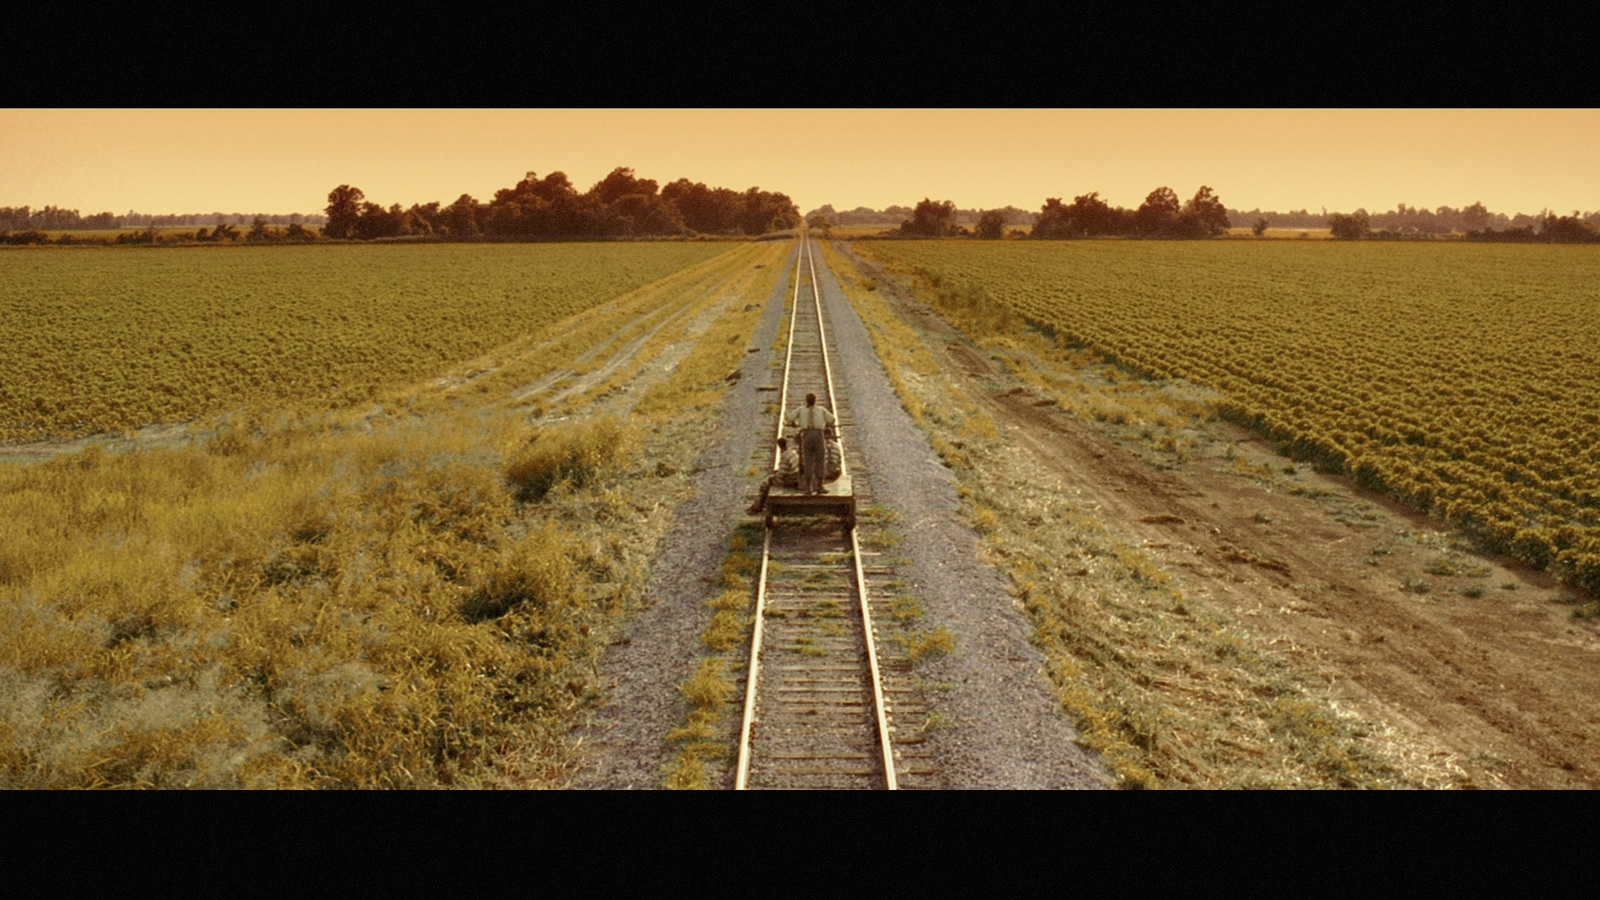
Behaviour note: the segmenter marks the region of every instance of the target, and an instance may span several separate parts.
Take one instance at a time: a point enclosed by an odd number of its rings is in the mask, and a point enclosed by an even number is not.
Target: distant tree
[[[402,209],[397,203],[386,209],[366,199],[360,190],[344,184],[330,193],[323,234],[331,238],[373,239],[403,235],[450,235],[459,239],[485,233],[537,239],[559,239],[596,236],[676,235],[692,229],[702,233],[763,234],[795,227],[802,221],[798,210],[789,196],[753,187],[742,193],[680,179],[660,189],[654,180],[638,178],[630,167],[618,167],[581,195],[563,172],[555,171],[542,178],[530,171],[515,186],[497,191],[486,205],[465,194],[445,208],[438,201]]]
[[[432,235],[434,231],[433,224],[426,211],[414,204],[413,207],[400,214],[400,233],[407,235]],[[398,209],[398,204],[393,209]],[[437,207],[436,203],[431,205]]]
[[[724,188],[712,189],[701,183],[691,182],[684,177],[661,188],[661,197],[675,205],[687,226],[692,231],[705,234],[729,233],[737,229],[737,193]]]
[[[1048,198],[1031,233],[1032,237],[1047,239],[1060,238],[1073,238],[1122,233],[1127,217],[1125,210],[1113,210],[1095,191],[1075,198],[1072,204],[1062,205],[1060,198]]]
[[[738,230],[744,234],[757,235],[794,228],[800,225],[802,220],[798,208],[788,196],[780,192],[767,192],[752,186],[739,199]]]
[[[330,192],[326,209],[327,219],[322,230],[326,237],[340,239],[352,237],[361,216],[361,204],[365,197],[364,192],[348,185],[341,185]]]
[[[996,209],[983,212],[979,217],[975,230],[976,236],[982,239],[1003,239],[1007,213],[1003,210]]]
[[[1558,218],[1552,214],[1546,216],[1540,230],[1540,240],[1562,243],[1587,243],[1600,242],[1600,229],[1582,220],[1575,210],[1572,216]]]
[[[807,226],[811,229],[820,232],[826,232],[831,230],[831,224],[827,216],[820,213],[814,213],[807,222]]]
[[[386,209],[379,204],[368,201],[361,204],[361,214],[348,236],[364,240],[398,236],[404,233],[405,213],[397,203]]]
[[[491,205],[508,200],[524,200],[528,198],[536,198],[551,202],[564,198],[577,197],[577,191],[566,174],[559,171],[553,172],[539,180],[535,173],[530,171],[514,188],[498,191]]]
[[[764,199],[764,204],[771,212],[769,220],[769,229],[781,231],[798,227],[802,220],[798,207],[788,195],[782,192],[774,191],[772,192],[762,192]]]
[[[602,204],[609,205],[626,195],[638,194],[653,198],[657,192],[657,183],[653,180],[635,178],[633,168],[618,167],[591,189],[591,193],[595,194]]]
[[[1489,227],[1492,217],[1484,205],[1480,202],[1476,202],[1461,210],[1460,217],[1464,230],[1473,231],[1481,231]]]
[[[606,206],[595,189],[580,195],[563,172],[553,172],[541,179],[531,172],[513,188],[497,191],[493,200],[477,216],[477,223],[485,233],[540,238],[561,238],[620,233],[628,226],[618,218],[607,215]]]
[[[426,204],[414,204],[407,212],[409,233],[430,235],[443,232],[443,214],[439,202],[435,201]]]
[[[910,217],[902,221],[900,233],[907,236],[928,237],[943,237],[954,233],[955,229],[953,222],[955,211],[955,204],[951,201],[933,201],[929,198],[925,198],[913,209]]]
[[[1068,233],[1071,224],[1068,217],[1067,208],[1059,198],[1047,198],[1030,233],[1031,238],[1049,239],[1075,236]]]
[[[1184,230],[1192,232],[1199,236],[1213,236],[1223,234],[1230,225],[1225,206],[1209,186],[1202,186],[1193,198],[1185,204],[1180,214],[1180,219],[1188,221]]]
[[[246,235],[246,240],[250,242],[259,242],[272,240],[278,236],[276,232],[270,229],[268,219],[262,215],[257,215],[253,218],[251,227]]]
[[[481,233],[477,218],[480,203],[468,194],[463,194],[453,204],[441,211],[440,216],[444,231],[453,237],[471,237]]]
[[[1363,209],[1359,209],[1354,213],[1349,215],[1337,213],[1329,216],[1326,223],[1329,227],[1334,238],[1344,240],[1353,240],[1362,238],[1370,232],[1370,221],[1368,213]]]
[[[654,182],[646,182],[653,191],[649,193],[640,192],[620,195],[604,210],[605,232],[612,234],[630,236],[674,235],[683,233],[686,229],[681,215],[675,207],[653,192]]]
[[[818,217],[827,221],[830,225],[835,224],[838,220],[839,214],[831,204],[826,204],[813,211],[807,217],[808,223]]]
[[[1121,217],[1118,210],[1114,210],[1102,199],[1097,191],[1076,197],[1069,209],[1069,215],[1085,236],[1094,236],[1116,234],[1123,230],[1119,228]]]
[[[1135,225],[1138,233],[1146,235],[1167,235],[1172,233],[1181,209],[1180,202],[1175,192],[1169,187],[1160,187],[1150,193],[1134,215]]]
[[[1269,226],[1268,221],[1263,217],[1257,219],[1252,228],[1252,233],[1257,237],[1262,237]]]
[[[382,206],[374,202],[366,201],[360,205],[360,216],[351,228],[351,236],[360,239],[371,239],[376,237],[385,236],[388,224],[384,222],[385,212]]]

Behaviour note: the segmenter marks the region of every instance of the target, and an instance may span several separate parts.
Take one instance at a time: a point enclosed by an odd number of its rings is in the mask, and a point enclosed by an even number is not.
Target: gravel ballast
[[[761,421],[764,397],[756,388],[764,382],[784,308],[794,257],[791,252],[749,344],[762,350],[745,356],[739,369],[740,377],[725,394],[709,446],[696,463],[690,494],[680,505],[654,556],[645,595],[651,605],[632,619],[608,649],[601,663],[602,675],[612,682],[610,699],[577,734],[583,741],[580,767],[571,780],[571,787],[597,789],[661,788],[676,749],[666,742],[667,732],[682,723],[685,706],[677,686],[694,675],[701,651],[699,636],[710,616],[702,605],[728,551],[728,540],[750,500],[751,488],[745,470],[762,437],[749,423]]]

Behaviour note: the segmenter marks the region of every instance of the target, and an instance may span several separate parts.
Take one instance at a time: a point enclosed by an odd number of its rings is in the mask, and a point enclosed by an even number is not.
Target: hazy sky
[[[1153,188],[1169,185],[1185,198],[1206,183],[1233,209],[1383,211],[1403,202],[1412,207],[1462,206],[1478,200],[1497,212],[1600,210],[1600,110],[139,110],[107,110],[0,110],[0,206],[54,205],[83,212],[321,212],[332,187],[348,182],[379,203],[450,202],[465,192],[485,201],[529,172],[564,171],[582,191],[620,164],[663,184],[679,177],[740,190],[753,186],[787,192],[805,212],[827,202],[841,209],[913,204],[928,195],[963,208],[1039,207],[1047,196],[1070,197],[1096,190],[1112,205],[1136,207]]]

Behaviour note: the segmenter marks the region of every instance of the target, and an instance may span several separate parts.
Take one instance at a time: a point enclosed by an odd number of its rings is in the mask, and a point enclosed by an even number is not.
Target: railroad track
[[[766,520],[735,782],[737,789],[770,788],[863,789],[935,786],[936,769],[922,746],[927,714],[912,683],[903,646],[879,646],[892,601],[892,568],[879,563],[876,552],[863,552],[852,518],[809,516]],[[835,414],[845,464],[839,484],[849,484],[861,508],[872,508],[870,474],[851,462],[857,424],[834,377],[833,360],[810,240],[803,237],[799,246],[787,348],[780,383],[763,389],[778,392],[776,423],[760,456],[768,471],[777,466],[776,441],[787,415],[810,393]]]

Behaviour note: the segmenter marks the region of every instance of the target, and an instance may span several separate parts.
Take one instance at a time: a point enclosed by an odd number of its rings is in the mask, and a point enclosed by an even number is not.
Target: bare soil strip
[[[944,371],[980,400],[1017,445],[1096,505],[1105,523],[1146,548],[1181,579],[1190,596],[1203,599],[1250,629],[1260,644],[1280,650],[1298,670],[1326,684],[1329,696],[1364,719],[1384,724],[1370,740],[1417,783],[1432,786],[1535,788],[1600,787],[1600,623],[1571,614],[1590,597],[1507,560],[1473,555],[1443,525],[1339,477],[1317,474],[1276,455],[1269,443],[1224,422],[1210,422],[1212,443],[1232,450],[1199,456],[1185,465],[1153,467],[1146,453],[1108,428],[1065,415],[1045,397],[1012,377],[995,359],[924,306],[892,290],[884,297],[938,351]]]

